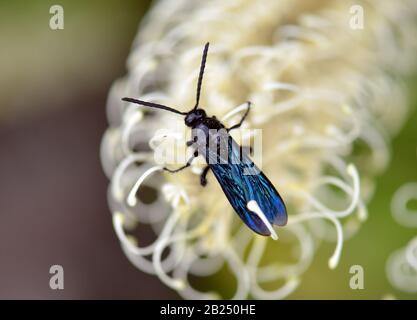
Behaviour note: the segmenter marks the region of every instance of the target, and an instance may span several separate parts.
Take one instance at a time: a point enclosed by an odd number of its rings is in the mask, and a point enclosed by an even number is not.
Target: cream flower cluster
[[[122,247],[130,261],[142,271],[155,275],[185,298],[232,298],[281,299],[293,292],[310,264],[321,241],[336,241],[335,250],[329,261],[329,268],[337,267],[344,239],[352,236],[367,216],[366,201],[372,196],[375,175],[385,169],[390,157],[389,140],[401,127],[407,114],[407,105],[402,85],[398,78],[412,67],[417,38],[413,26],[417,11],[415,0],[378,1],[258,0],[205,1],[161,0],[154,5],[141,24],[127,63],[128,74],[113,84],[107,102],[108,129],[103,137],[101,155],[104,170],[111,181],[108,195],[114,226]],[[262,169],[279,191],[287,204],[289,219],[287,227],[276,229],[279,241],[255,235],[237,217],[213,175],[209,173],[207,187],[200,187],[198,175],[204,163],[202,159],[193,162],[191,169],[174,174],[163,172],[153,157],[155,148],[166,145],[167,151],[173,140],[185,148],[186,134],[182,117],[168,112],[151,110],[121,101],[126,96],[167,105],[187,112],[193,105],[202,48],[207,41],[211,43],[202,90],[200,106],[229,125],[235,123],[243,113],[246,100],[254,104],[244,128],[262,129]],[[363,9],[363,28],[352,28],[351,21],[353,4]],[[211,291],[203,291],[190,277],[212,277],[214,285]],[[146,244],[140,235],[146,227],[156,236],[153,242]],[[233,296],[225,296],[224,283],[235,289]],[[220,280],[215,276],[225,270],[229,273]],[[140,231],[138,238],[133,232],[137,227]],[[167,130],[165,134],[156,134],[161,129]]]
[[[409,242],[405,248],[398,249],[391,254],[387,262],[386,271],[388,279],[394,288],[398,290],[410,293],[417,293],[417,236]]]
[[[417,293],[417,237],[416,237],[410,241],[405,248],[401,248],[393,252],[389,257],[386,263],[386,272],[388,280],[395,289],[409,293]],[[417,182],[410,182],[401,186],[393,195],[391,203],[391,212],[395,221],[404,227],[411,228],[417,228],[417,210],[409,207],[409,203],[413,200],[417,199]]]

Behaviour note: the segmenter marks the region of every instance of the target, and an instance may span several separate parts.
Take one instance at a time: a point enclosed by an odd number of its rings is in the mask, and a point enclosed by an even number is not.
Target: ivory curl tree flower
[[[127,63],[128,75],[114,83],[108,97],[107,112],[110,125],[103,138],[101,154],[104,169],[111,182],[108,195],[115,230],[124,251],[133,264],[141,270],[155,275],[185,298],[256,298],[277,299],[286,297],[298,286],[321,241],[335,241],[335,250],[329,261],[329,268],[337,267],[344,239],[352,236],[367,217],[366,202],[372,195],[375,175],[385,168],[390,157],[389,140],[401,126],[407,114],[407,106],[401,83],[396,77],[410,70],[417,38],[412,28],[416,14],[416,4],[414,0],[391,1],[336,1],[298,0],[284,1],[266,0],[200,1],[166,0],[155,3],[140,27]],[[149,110],[120,100],[126,96],[168,105],[186,111],[193,107],[202,47],[208,40],[211,44],[200,105],[211,115],[216,115],[228,125],[235,123],[244,110],[244,102],[249,100],[254,104],[245,128],[262,130],[262,169],[280,192],[287,204],[289,215],[288,226],[278,229],[279,241],[255,235],[240,221],[212,175],[208,175],[208,186],[200,187],[198,176],[203,166],[203,159],[194,161],[190,169],[177,174],[164,173],[154,159],[154,151],[162,146],[184,148],[187,135],[182,118],[167,112]],[[230,274],[227,279],[237,279],[233,296],[224,296],[222,282],[218,282],[213,291],[203,292],[193,284],[190,277],[212,277],[226,269]],[[155,240],[149,244],[131,231],[138,226],[148,225],[155,235]],[[363,26],[355,28],[353,4],[363,10]]]
[[[417,236],[409,242],[405,248],[402,248],[395,251],[390,255],[386,264],[386,273],[389,281],[394,288],[401,291],[411,293],[417,293]],[[412,228],[417,228],[417,210],[408,207],[408,203],[417,197],[417,182],[410,182],[401,186],[394,194],[391,203],[391,212],[396,222],[405,227]]]

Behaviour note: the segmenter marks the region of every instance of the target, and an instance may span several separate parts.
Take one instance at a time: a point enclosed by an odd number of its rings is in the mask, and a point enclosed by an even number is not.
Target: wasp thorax
[[[199,123],[202,122],[203,119],[206,118],[206,114],[204,110],[202,109],[197,109],[188,113],[185,118],[185,122],[186,126],[193,127]]]

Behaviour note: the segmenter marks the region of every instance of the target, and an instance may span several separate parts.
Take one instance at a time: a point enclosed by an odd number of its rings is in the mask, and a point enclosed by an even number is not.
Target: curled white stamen
[[[251,235],[252,234],[248,233],[247,226],[243,224],[241,226],[235,235],[233,239],[233,244],[237,253],[241,256],[245,251],[249,244],[251,240]]]
[[[113,214],[113,225],[117,235],[120,241],[133,255],[138,255],[144,256],[152,254],[155,250],[156,245],[163,239],[166,245],[174,243],[180,241],[190,240],[197,237],[202,235],[204,231],[203,225],[199,225],[194,229],[185,233],[178,233],[168,239],[164,239],[167,235],[161,232],[161,233],[157,240],[151,244],[145,247],[139,247],[133,243],[130,239],[125,233],[123,226],[124,220],[124,215],[118,211]],[[175,219],[178,219],[178,215],[172,213],[164,225],[169,225],[173,224]]]
[[[392,214],[395,220],[400,224],[406,227],[417,227],[417,210],[408,209],[407,205],[412,199],[417,200],[417,183],[408,183],[400,187],[395,193],[392,199],[391,204],[391,208]]]
[[[112,193],[115,199],[121,201],[123,197],[123,188],[121,184],[121,178],[122,176],[125,172],[127,168],[135,162],[142,162],[148,160],[149,160],[149,155],[145,153],[139,153],[135,154],[131,154],[129,155],[120,162],[113,174],[111,187]]]
[[[169,277],[164,270],[161,263],[161,259],[163,250],[166,248],[167,243],[166,239],[168,238],[163,238],[162,240],[158,242],[155,248],[155,251],[153,255],[153,262],[155,269],[155,271],[158,276],[161,280],[163,282],[168,286],[174,289],[179,290],[183,290],[185,286],[185,284],[182,280]]]
[[[293,264],[284,265],[281,263],[272,263],[267,266],[258,266],[257,275],[256,277],[259,283],[274,281],[278,279],[288,278],[288,275],[293,274],[300,274],[306,270],[310,264],[312,260],[314,252],[314,247],[312,235],[307,230],[302,224],[291,224],[286,230],[294,234],[298,240],[300,251],[298,261]],[[253,250],[257,250],[254,245]]]
[[[271,237],[273,240],[277,240],[279,238],[278,237],[275,231],[272,226],[263,212],[260,208],[255,200],[250,200],[247,204],[247,208],[251,211],[257,214],[267,228],[270,232],[271,233]]]
[[[235,295],[231,298],[235,300],[240,300],[244,298],[248,295],[250,287],[250,276],[242,260],[231,247],[227,246],[227,247],[224,253],[225,258],[229,263],[231,270],[235,274],[237,281],[238,286],[236,290]]]
[[[258,116],[253,118],[255,119],[257,123],[261,123],[271,119],[271,118],[276,116],[282,113],[288,112],[297,108],[301,105],[304,99],[303,97],[298,96],[294,96],[294,97],[275,104],[273,110],[272,110],[267,114],[261,115],[263,114],[257,115]]]
[[[162,171],[162,167],[160,166],[155,166],[150,168],[141,175],[132,188],[128,195],[127,200],[128,206],[129,204],[132,208],[136,205],[137,201],[136,195],[141,185],[148,176],[157,171]]]
[[[244,103],[234,108],[225,115],[222,117],[221,121],[224,122],[226,121],[235,115],[243,111],[246,111],[248,106],[247,107],[247,103]]]
[[[386,269],[387,277],[390,282],[393,286],[399,290],[406,292],[413,293],[417,293],[417,272],[411,264],[407,261],[405,249],[404,248],[396,251],[390,255],[387,261],[386,265]]]
[[[210,293],[203,293],[195,289],[190,285],[188,281],[187,276],[190,272],[192,264],[197,257],[191,252],[187,252],[184,259],[182,259],[180,267],[175,270],[173,276],[178,279],[181,279],[182,282],[186,284],[186,285],[179,293],[181,296],[187,299],[217,299],[219,298],[217,294],[209,292]]]
[[[126,234],[123,227],[124,221],[124,214],[119,212],[115,212],[113,215],[113,226],[115,230],[117,236],[120,242],[131,252],[136,255],[147,255],[151,254],[154,250],[156,243],[154,243],[146,247],[139,247],[132,243],[129,238]]]
[[[417,238],[416,236],[408,245],[406,251],[406,258],[408,262],[415,270],[417,273]]]
[[[338,211],[332,210],[325,206],[313,196],[305,192],[304,195],[317,210],[324,212],[328,212],[336,217],[340,218],[344,217],[348,215],[358,206],[360,191],[359,176],[357,171],[354,165],[349,164],[347,168],[347,172],[352,178],[353,184],[352,188],[346,185],[342,180],[332,177],[322,177],[318,180],[317,184],[323,184],[325,183],[332,184],[340,188],[348,194],[352,196],[352,199],[349,205],[346,209]],[[364,214],[363,209],[360,213],[360,217],[364,219]]]
[[[127,112],[126,110],[126,114],[129,114],[129,116],[125,122],[125,126],[123,130],[122,131],[122,139],[121,137],[122,146],[124,153],[127,154],[131,152],[129,146],[129,137],[133,128],[143,119],[143,115],[142,111],[136,110],[133,112]]]
[[[282,287],[277,290],[269,292],[266,291],[261,289],[257,283],[254,283],[251,291],[252,293],[256,298],[256,299],[275,300],[283,299],[289,295],[297,288],[300,283],[300,279],[297,277],[290,277]]]
[[[334,225],[336,229],[337,236],[336,247],[332,255],[329,260],[328,264],[330,269],[336,268],[339,262],[342,250],[343,244],[343,230],[340,221],[330,214],[326,212],[321,213],[315,212],[310,213],[302,213],[292,217],[288,224],[294,224],[311,219],[316,218],[325,218],[331,221]]]
[[[289,277],[284,285],[280,288],[276,290],[272,291],[268,291],[261,289],[256,280],[257,278],[256,273],[259,262],[263,254],[266,247],[266,242],[264,238],[255,238],[253,246],[248,259],[248,265],[249,271],[252,275],[252,284],[251,293],[258,299],[281,299],[285,297],[295,290],[298,285],[300,281],[295,277]]]
[[[300,90],[300,88],[296,85],[291,83],[279,82],[269,82],[264,84],[263,89],[268,91],[275,90],[285,90],[293,92],[299,92]]]

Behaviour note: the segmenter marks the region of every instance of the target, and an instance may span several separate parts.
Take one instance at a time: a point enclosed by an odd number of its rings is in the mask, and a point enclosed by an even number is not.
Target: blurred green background
[[[176,294],[161,284],[157,278],[144,274],[133,267],[124,256],[113,231],[106,201],[107,181],[102,173],[98,156],[101,137],[107,125],[105,117],[105,104],[107,93],[112,82],[125,74],[125,61],[141,18],[149,6],[149,1],[41,1],[10,1],[0,1],[0,138],[2,150],[0,161],[0,262],[0,298],[82,298],[178,298]],[[407,123],[392,143],[392,159],[388,170],[378,178],[375,196],[369,206],[369,217],[355,237],[345,243],[340,265],[335,271],[328,270],[327,262],[334,244],[322,244],[311,267],[303,276],[303,282],[290,298],[311,299],[379,299],[390,293],[397,298],[416,299],[417,295],[403,293],[391,287],[385,275],[386,260],[393,251],[405,246],[417,230],[402,227],[393,220],[390,210],[390,203],[393,193],[406,182],[417,181],[417,92],[417,78],[407,79],[412,107]],[[65,291],[53,291],[49,289],[49,267],[53,264],[62,264],[65,270]],[[365,290],[350,290],[349,285],[349,267],[355,264],[363,265],[365,272]],[[65,29],[53,31],[49,27],[49,9],[54,3],[64,7]]]

